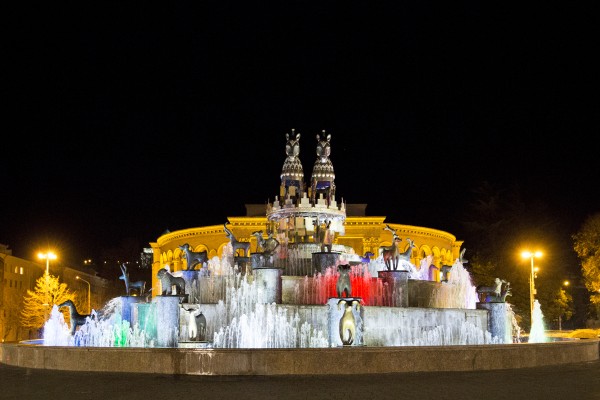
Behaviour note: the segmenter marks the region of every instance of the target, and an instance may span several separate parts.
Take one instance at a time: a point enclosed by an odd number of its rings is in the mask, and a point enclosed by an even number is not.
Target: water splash
[[[461,261],[458,258],[453,265],[447,281],[435,288],[430,303],[430,307],[435,308],[448,308],[475,309],[478,298],[476,288],[472,283],[471,277],[469,273],[464,267]]]
[[[528,342],[531,343],[543,343],[549,341],[545,333],[544,318],[541,308],[541,306],[537,299],[535,299],[534,304],[531,327]]]
[[[220,301],[218,305],[220,320],[215,322],[222,325],[214,334],[213,347],[218,348],[285,348],[308,347],[328,347],[328,342],[322,331],[312,328],[308,322],[302,322],[297,312],[288,316],[288,310],[274,303],[264,304],[264,294],[261,288],[248,280],[246,276],[238,274],[230,280],[225,302]]]
[[[73,341],[70,332],[70,330],[64,319],[64,315],[58,309],[57,305],[53,305],[50,316],[43,329],[43,344],[49,346],[73,346]]]

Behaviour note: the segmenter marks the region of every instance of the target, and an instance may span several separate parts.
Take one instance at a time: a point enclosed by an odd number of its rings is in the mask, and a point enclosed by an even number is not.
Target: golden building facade
[[[250,252],[258,251],[257,239],[252,233],[259,231],[273,236],[278,240],[285,252],[289,245],[309,248],[304,244],[317,243],[324,245],[319,237],[326,229],[328,241],[333,238],[332,246],[338,245],[357,256],[363,256],[372,252],[371,258],[377,258],[381,247],[391,245],[393,240],[391,230],[384,229],[388,224],[402,241],[396,244],[401,252],[407,250],[410,238],[414,243],[410,262],[419,268],[423,259],[431,255],[430,266],[434,265],[432,279],[440,281],[439,270],[442,265],[452,265],[459,256],[462,241],[457,241],[454,235],[436,229],[385,222],[386,216],[365,216],[366,204],[347,204],[336,199],[335,171],[330,156],[332,151],[331,136],[324,131],[316,135],[316,157],[308,186],[305,182],[304,170],[300,158],[300,134],[292,130],[291,134],[286,134],[285,158],[280,176],[281,183],[274,201],[265,205],[246,205],[247,216],[230,217],[221,225],[192,228],[167,233],[158,238],[155,243],[150,243],[153,250],[152,279],[153,295],[160,293],[159,281],[156,276],[158,270],[167,266],[173,272],[187,269],[186,261],[180,246],[187,244],[192,252],[207,251],[209,260],[216,256],[221,258],[224,248],[229,242],[224,225],[230,230],[238,241],[250,243]]]

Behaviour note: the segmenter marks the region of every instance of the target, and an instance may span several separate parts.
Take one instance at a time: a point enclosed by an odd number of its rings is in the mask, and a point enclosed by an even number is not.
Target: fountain
[[[72,336],[62,314],[55,307],[44,329],[44,344],[53,346],[150,347],[253,348],[303,348],[351,346],[415,346],[513,343],[516,337],[511,333],[517,329],[509,303],[478,303],[476,290],[468,273],[459,259],[453,265],[447,282],[430,282],[422,270],[427,264],[423,262],[420,268],[402,263],[397,273],[405,274],[407,278],[394,286],[371,274],[385,265],[381,257],[369,263],[347,262],[352,254],[340,254],[336,264],[312,275],[293,280],[277,274],[266,277],[282,292],[277,303],[263,280],[257,278],[257,268],[250,274],[244,274],[234,255],[232,245],[227,245],[221,259],[214,257],[208,263],[207,269],[178,271],[171,275],[185,281],[185,293],[157,295],[150,302],[129,300],[131,296],[121,296],[110,301],[102,310],[94,311]],[[350,311],[353,317],[355,337],[346,345],[338,328],[342,318]],[[190,312],[202,312],[203,340],[198,339],[196,321],[191,319]],[[408,307],[394,306],[395,291],[408,293]],[[341,274],[345,274],[347,288],[341,294],[336,287]],[[499,333],[487,327],[500,323]],[[340,301],[345,301],[349,309],[340,306]],[[417,308],[409,305],[426,302]]]
[[[528,339],[528,343],[543,343],[549,341],[545,333],[545,329],[544,318],[539,301],[535,298],[532,319],[532,323]]]
[[[162,287],[150,301],[143,296],[130,296],[129,289],[146,283],[130,283],[126,269],[122,268],[127,295],[112,299],[102,310],[94,311],[72,336],[60,312],[54,308],[44,330],[44,346],[107,347],[268,348],[308,348],[384,346],[435,346],[512,343],[519,340],[514,314],[503,296],[481,298],[464,266],[463,250],[452,266],[444,266],[444,281],[435,281],[431,270],[432,260],[428,256],[417,266],[410,262],[414,241],[407,237],[408,248],[402,252],[398,246],[402,240],[391,225],[383,228],[393,234],[392,246],[382,246],[377,258],[364,260],[348,245],[336,244],[334,238],[344,234],[345,204],[336,202],[333,166],[329,158],[331,135],[317,135],[317,157],[309,190],[305,190],[301,164],[298,158],[300,134],[288,134],[280,195],[266,209],[268,222],[266,229],[253,232],[259,245],[254,253],[250,252],[250,243],[238,240],[226,223],[222,226],[229,241],[219,257],[208,258],[206,252],[197,252],[187,243],[178,245],[187,261],[187,268],[171,272],[169,265],[162,265],[157,275]]]

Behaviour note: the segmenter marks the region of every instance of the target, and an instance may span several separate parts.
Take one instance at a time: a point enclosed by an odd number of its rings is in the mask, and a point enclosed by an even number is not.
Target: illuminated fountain
[[[545,331],[544,317],[541,308],[540,304],[537,299],[534,300],[534,304],[531,327],[528,339],[528,343],[542,343],[548,341]]]
[[[161,320],[158,304],[164,296],[156,296],[152,302],[124,302],[121,297],[113,299],[99,312],[93,311],[92,316],[72,337],[62,314],[54,308],[50,319],[44,328],[44,345],[117,347],[190,347],[245,348],[331,347],[343,345],[336,329],[341,313],[337,307],[336,283],[339,278],[338,265],[327,267],[324,272],[292,280],[293,284],[282,294],[283,303],[267,302],[268,295],[253,278],[238,271],[237,265],[228,263],[234,257],[228,245],[222,259],[214,258],[210,261],[209,274],[185,283],[196,286],[194,292],[201,295],[198,302],[180,303],[176,327]],[[389,286],[371,275],[369,264],[353,263],[350,272],[353,298],[361,298],[361,311],[353,309],[358,333],[354,345],[375,346],[411,346],[513,343],[514,318],[507,303],[498,303],[500,314],[495,316],[491,313],[477,308],[473,298],[476,294],[468,273],[457,258],[448,282],[435,282],[409,278],[407,286],[429,284],[429,305],[425,307],[389,307],[392,297]],[[189,309],[200,309],[206,321],[206,328],[202,337],[189,338]],[[506,319],[506,332],[495,336],[487,330],[489,318]],[[158,334],[162,331],[174,338],[169,346],[161,345]],[[129,320],[123,320],[123,304],[128,304],[132,309]],[[420,270],[413,266],[412,275],[419,277]],[[377,259],[372,262],[376,265],[382,261]]]
[[[413,243],[408,237],[409,248],[403,252],[397,247],[401,240],[388,224],[385,229],[393,233],[393,242],[372,259],[364,260],[349,246],[332,243],[334,235],[344,235],[345,204],[336,202],[333,167],[330,160],[330,135],[317,136],[317,155],[309,191],[304,188],[304,177],[298,155],[300,134],[291,136],[287,135],[286,158],[282,174],[281,196],[267,206],[266,239],[262,231],[254,233],[262,250],[249,254],[249,242],[238,242],[225,223],[224,229],[230,241],[225,247],[220,258],[205,259],[206,255],[193,252],[187,243],[179,248],[186,248],[187,270],[162,273],[184,282],[185,290],[162,287],[162,294],[154,296],[149,302],[142,296],[121,296],[110,301],[102,310],[92,312],[92,317],[71,336],[62,316],[55,308],[44,329],[44,345],[57,345],[119,347],[255,348],[315,348],[349,346],[428,346],[511,343],[518,340],[518,331],[512,311],[504,296],[488,296],[482,300],[463,264],[462,255],[448,268],[447,280],[434,282],[430,269],[433,261],[427,256],[418,267],[410,262]],[[347,289],[339,290],[343,273]]]

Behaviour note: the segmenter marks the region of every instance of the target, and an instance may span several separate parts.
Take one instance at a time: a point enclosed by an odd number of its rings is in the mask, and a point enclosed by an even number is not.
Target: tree
[[[573,235],[574,249],[580,259],[581,265],[581,269],[585,286],[591,294],[590,297],[590,302],[595,309],[596,319],[599,319],[598,311],[600,308],[600,212],[587,217],[579,231]]]
[[[560,320],[562,328],[562,322],[570,320],[573,315],[573,296],[561,287],[556,287],[556,282],[550,282],[554,289],[540,290],[540,304],[544,304],[543,313],[546,326],[549,329],[549,321],[556,321],[557,325]]]
[[[78,305],[77,295],[67,289],[67,284],[59,282],[59,278],[51,275],[45,271],[43,276],[37,279],[34,290],[28,290],[23,300],[23,307],[21,313],[21,325],[26,328],[31,329],[39,329],[43,327],[49,316],[53,306],[60,304],[67,300],[71,300]],[[66,323],[70,323],[70,317],[67,307],[60,311],[64,313]]]
[[[541,267],[534,282],[543,311],[549,305],[541,299],[551,300],[556,293],[556,289],[568,274],[569,265],[576,269],[576,256],[569,245],[564,246],[565,241],[570,242],[569,234],[564,234],[565,230],[542,203],[525,203],[519,186],[506,187],[488,182],[484,182],[474,189],[469,203],[463,211],[462,223],[464,227],[465,248],[469,249],[466,257],[469,261],[467,267],[471,273],[475,285],[491,285],[496,277],[510,282],[512,295],[509,300],[517,316],[529,326],[530,320],[529,261],[522,259],[519,255],[523,249],[536,250],[541,249],[544,253],[544,259],[536,262],[536,266]]]

